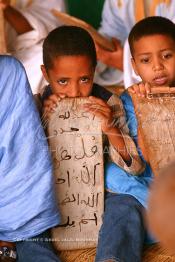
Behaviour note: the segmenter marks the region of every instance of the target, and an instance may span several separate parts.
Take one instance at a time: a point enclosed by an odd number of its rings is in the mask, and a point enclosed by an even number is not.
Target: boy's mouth
[[[160,76],[156,76],[153,80],[154,85],[159,85],[157,86],[162,85],[160,86],[165,85],[166,85],[168,79],[166,75],[158,75]]]

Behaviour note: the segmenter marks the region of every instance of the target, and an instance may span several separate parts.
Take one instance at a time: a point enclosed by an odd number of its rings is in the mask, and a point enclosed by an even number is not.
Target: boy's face
[[[171,37],[164,35],[153,35],[151,36],[145,36],[134,42],[133,46],[134,52],[134,56],[132,59],[132,63],[135,73],[141,77],[144,83],[149,82],[153,86],[175,86],[175,43]]]
[[[59,56],[54,59],[52,68],[46,71],[44,66],[41,66],[42,71],[45,78],[49,83],[51,87],[53,94],[62,95],[66,97],[86,97],[90,95],[92,89],[94,73],[95,69],[92,65],[92,61],[88,56],[84,55],[66,55],[64,56]]]

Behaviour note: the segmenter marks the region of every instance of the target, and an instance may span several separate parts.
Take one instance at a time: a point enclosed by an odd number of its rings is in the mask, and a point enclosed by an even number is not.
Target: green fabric
[[[99,27],[101,19],[101,14],[103,6],[105,0],[66,0],[68,11],[69,14],[73,16],[77,17],[87,22],[93,26],[97,29]]]

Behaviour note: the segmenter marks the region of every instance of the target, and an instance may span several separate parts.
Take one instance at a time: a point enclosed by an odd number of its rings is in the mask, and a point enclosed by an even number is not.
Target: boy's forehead
[[[134,54],[143,53],[147,53],[156,51],[160,50],[169,49],[175,48],[175,41],[171,37],[167,35],[156,34],[154,35],[150,35],[142,36],[142,37],[138,39],[133,41],[133,48]]]
[[[60,66],[63,62],[66,63],[73,62],[84,61],[84,63],[88,65],[92,65],[92,60],[90,56],[82,54],[83,55],[79,54],[81,55],[77,54],[79,55],[69,55],[63,54],[65,55],[60,55],[53,58],[52,61],[53,65],[59,64],[60,62]]]
[[[52,64],[52,68],[50,68],[49,73],[49,75],[58,75],[71,76],[76,74],[79,75],[87,75],[93,73],[95,70],[93,66],[93,64],[90,57],[85,55],[62,55],[54,58]]]

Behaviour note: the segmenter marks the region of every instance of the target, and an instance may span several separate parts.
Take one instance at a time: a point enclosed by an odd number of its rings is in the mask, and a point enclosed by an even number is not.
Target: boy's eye
[[[90,79],[87,77],[83,77],[79,80],[83,83],[87,83]]]
[[[150,59],[146,57],[145,58],[141,58],[140,61],[140,62],[145,64],[150,62]]]
[[[170,53],[166,53],[162,54],[163,59],[168,59],[172,57],[173,56],[172,53],[168,52]]]
[[[60,79],[56,82],[58,82],[58,84],[63,85],[67,85],[68,81],[67,79]]]

